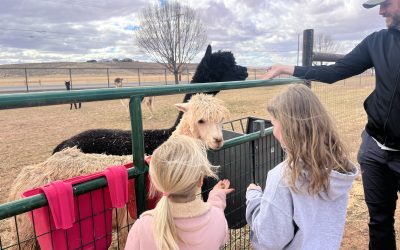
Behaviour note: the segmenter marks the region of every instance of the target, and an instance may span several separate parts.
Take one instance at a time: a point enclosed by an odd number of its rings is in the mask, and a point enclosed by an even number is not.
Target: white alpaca
[[[223,121],[227,120],[229,116],[229,111],[224,105],[223,101],[210,95],[202,94],[196,94],[191,98],[189,102],[174,105],[181,111],[185,113],[184,114],[176,129],[171,136],[182,135],[186,135],[191,137],[200,139],[208,148],[217,149],[221,148],[223,146],[222,125]]]
[[[150,113],[150,115],[148,118],[148,119],[152,119],[154,111],[154,104],[155,98],[154,96],[150,96],[148,97],[144,97],[142,101],[142,105],[143,103],[148,109]],[[115,87],[119,88],[123,87],[123,80],[125,79],[117,77],[116,79],[115,77],[114,83]],[[128,110],[128,103],[126,103],[122,100],[120,100],[123,106]]]
[[[75,176],[88,174],[104,170],[108,166],[124,164],[131,161],[131,156],[121,156],[97,154],[85,154],[74,148],[68,148],[60,152],[57,152],[45,161],[35,165],[28,166],[22,169],[10,191],[8,201],[19,199],[24,191],[58,180],[71,178]],[[188,103],[184,103],[176,104],[176,107],[184,113],[181,121],[171,136],[181,135],[185,135],[200,139],[206,145],[210,148],[217,149],[223,146],[222,127],[222,122],[229,118],[229,112],[222,101],[212,96],[203,94],[197,94],[192,97]],[[125,227],[122,231],[118,228],[120,239],[119,245],[123,248],[128,232],[127,226],[126,222],[132,223],[127,216],[126,208],[123,208],[118,210],[118,226]],[[18,228],[19,237],[25,239],[33,237],[32,223],[28,219],[26,215],[20,215],[18,218]],[[34,239],[23,244],[23,249],[34,249]],[[9,238],[15,243],[16,237],[15,231],[11,230]],[[113,228],[115,229],[116,221],[113,217]],[[9,228],[13,228],[14,223],[12,220]],[[114,239],[113,244],[116,244]]]

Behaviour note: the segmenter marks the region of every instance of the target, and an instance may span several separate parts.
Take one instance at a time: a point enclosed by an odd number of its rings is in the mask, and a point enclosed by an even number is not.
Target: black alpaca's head
[[[231,52],[227,51],[220,51],[212,53],[211,45],[208,45],[206,52],[204,56],[199,64],[193,77],[191,83],[221,82],[232,81],[240,81],[244,80],[248,77],[247,68],[236,64],[235,58]]]
[[[65,85],[67,90],[70,90],[71,89],[71,85],[70,81],[65,81]]]

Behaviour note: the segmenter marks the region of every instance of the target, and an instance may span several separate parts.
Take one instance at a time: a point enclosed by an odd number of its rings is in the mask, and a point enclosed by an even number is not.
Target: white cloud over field
[[[266,66],[275,62],[296,64],[299,33],[301,47],[303,29],[313,28],[315,32],[329,35],[333,40],[341,45],[341,52],[348,52],[369,33],[385,28],[384,19],[378,15],[378,7],[366,10],[362,6],[363,0],[279,0],[275,1],[263,0],[184,0],[182,4],[187,4],[196,9],[207,29],[209,43],[213,45],[213,50],[228,50],[233,52],[239,65],[251,66]],[[146,4],[158,1],[131,0],[2,0],[0,12],[0,64],[65,61],[85,61],[91,59],[132,58],[136,60],[149,61],[148,57],[135,46],[134,39],[135,29],[138,25],[138,14]],[[196,57],[195,63],[202,57],[203,51]]]

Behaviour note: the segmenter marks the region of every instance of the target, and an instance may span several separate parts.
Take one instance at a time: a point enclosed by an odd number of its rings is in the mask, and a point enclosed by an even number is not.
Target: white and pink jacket
[[[181,250],[199,250],[208,249],[206,250],[218,249],[226,243],[228,239],[228,227],[224,212],[226,205],[226,195],[223,190],[216,189],[211,191],[207,202],[202,201],[200,197],[193,201],[186,203],[172,203],[173,209],[173,215],[178,234],[182,241],[177,242]],[[143,214],[134,224],[129,233],[125,249],[128,250],[136,249],[149,250],[157,250],[152,229],[153,222],[152,209]]]

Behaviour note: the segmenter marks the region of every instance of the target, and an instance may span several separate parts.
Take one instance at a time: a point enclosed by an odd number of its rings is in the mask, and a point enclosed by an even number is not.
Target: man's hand
[[[266,73],[263,75],[261,79],[267,80],[273,78],[274,78],[282,74],[293,75],[294,71],[294,66],[284,65],[278,64],[276,64],[269,67],[266,69]]]

